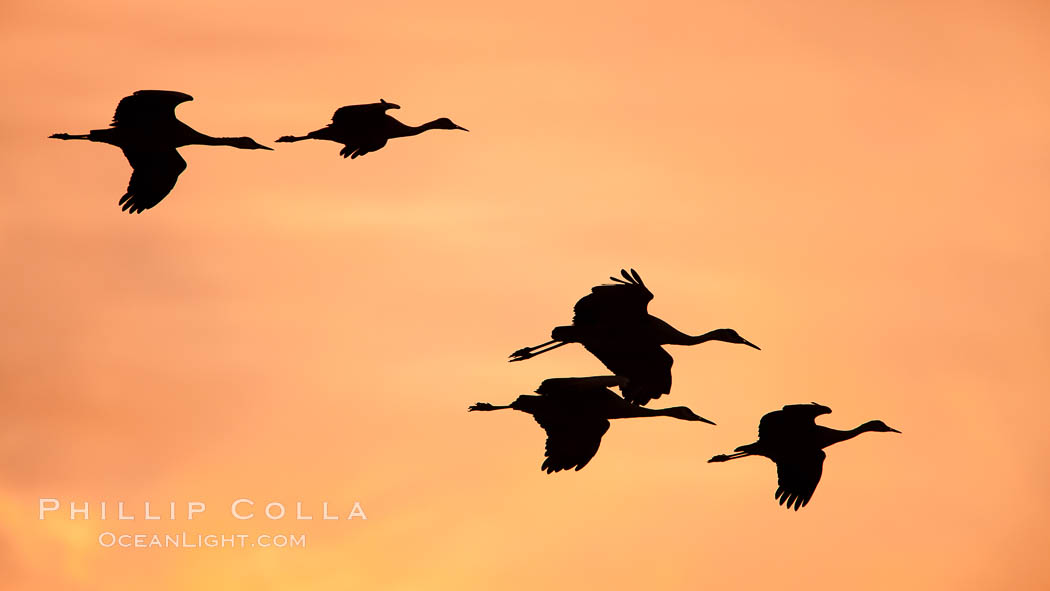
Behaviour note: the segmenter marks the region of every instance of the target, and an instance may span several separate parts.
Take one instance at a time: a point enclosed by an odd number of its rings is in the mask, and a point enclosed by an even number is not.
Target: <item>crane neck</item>
[[[682,407],[660,408],[656,409],[633,405],[634,404],[626,404],[618,409],[617,416],[609,418],[629,418],[650,417],[663,416],[677,418],[681,418],[680,416]]]
[[[666,344],[681,345],[694,345],[703,343],[714,340],[719,340],[719,330],[712,331],[699,335],[689,335],[677,330],[672,327],[668,334],[668,339]]]
[[[661,344],[678,345],[690,345],[702,342],[708,340],[707,335],[693,336],[682,332],[661,319],[650,315],[647,320],[647,328],[652,338]]]
[[[849,430],[841,430],[820,426],[818,424],[818,430],[821,448],[823,448],[839,442],[851,439],[861,434],[872,430],[869,423],[866,423]]]
[[[203,134],[199,134],[197,141],[193,142],[193,144],[215,146],[236,146],[238,142],[242,138],[226,137],[214,137]]]
[[[408,137],[418,135],[426,131],[437,128],[436,127],[438,120],[434,120],[417,126],[411,126],[398,122],[399,126],[391,135],[391,137]]]

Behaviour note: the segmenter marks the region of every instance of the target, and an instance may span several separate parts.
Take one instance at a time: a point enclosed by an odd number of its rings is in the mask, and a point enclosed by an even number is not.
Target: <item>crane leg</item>
[[[557,348],[566,344],[568,342],[552,340],[536,346],[523,348],[516,351],[510,355],[510,362],[525,360],[535,356]]]
[[[717,462],[722,462],[747,456],[752,455],[751,453],[747,452],[737,452],[732,454],[723,454],[717,455],[708,460],[708,463]]]
[[[483,402],[478,402],[468,408],[468,412],[471,411],[491,411],[495,410],[508,409],[512,407],[510,405],[504,406],[498,406]]]
[[[75,135],[64,133],[57,133],[52,135],[48,138],[67,140],[75,139],[88,140],[90,139],[90,134],[83,134]]]

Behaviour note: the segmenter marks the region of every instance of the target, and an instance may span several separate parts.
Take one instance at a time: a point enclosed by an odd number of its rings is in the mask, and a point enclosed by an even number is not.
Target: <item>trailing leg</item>
[[[722,462],[747,456],[754,455],[749,452],[738,452],[731,454],[723,454],[717,455],[708,460],[708,463],[718,462]]]
[[[52,135],[48,137],[50,138],[66,140],[90,140],[90,134],[81,134],[75,135],[64,133],[57,133]]]
[[[483,402],[477,402],[477,403],[469,407],[467,411],[491,411],[495,410],[508,409],[513,408],[509,405],[505,406],[498,406]]]
[[[565,345],[568,342],[552,340],[536,346],[523,348],[516,351],[510,355],[511,362],[524,360],[557,348]]]

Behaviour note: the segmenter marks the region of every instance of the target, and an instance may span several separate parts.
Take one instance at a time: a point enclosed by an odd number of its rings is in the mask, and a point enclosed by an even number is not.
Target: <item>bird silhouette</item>
[[[48,137],[65,140],[86,140],[110,144],[121,148],[133,169],[127,191],[118,202],[124,212],[139,213],[155,206],[173,190],[179,176],[188,166],[176,149],[186,145],[230,146],[245,149],[273,149],[257,143],[249,137],[212,137],[198,132],[177,119],[174,112],[177,105],[194,99],[189,95],[181,92],[160,90],[139,90],[119,101],[110,127],[78,135],[58,133]]]
[[[712,421],[699,416],[687,407],[652,409],[632,405],[609,389],[614,386],[624,387],[625,379],[613,376],[597,376],[599,377],[555,378],[544,380],[536,391],[539,396],[521,395],[509,405],[500,406],[479,402],[469,407],[468,411],[486,411],[512,409],[531,414],[547,434],[545,459],[540,468],[548,473],[571,469],[580,470],[591,460],[598,450],[602,437],[610,426],[609,419],[661,416],[667,416],[690,421],[699,421],[715,425]]]
[[[470,131],[445,118],[441,118],[416,126],[409,126],[386,114],[387,110],[400,108],[400,106],[381,99],[379,103],[344,106],[335,111],[330,124],[323,128],[310,132],[303,136],[283,136],[275,142],[294,142],[310,139],[326,140],[344,144],[339,154],[352,159],[383,148],[390,139],[417,135],[432,129],[459,130]]]
[[[850,439],[864,432],[901,432],[878,420],[868,421],[852,430],[842,431],[815,424],[815,418],[820,415],[830,413],[832,409],[815,403],[788,405],[781,410],[768,413],[760,420],[758,441],[737,447],[734,454],[722,454],[712,457],[708,462],[722,462],[751,455],[765,456],[776,464],[778,475],[778,487],[774,495],[781,505],[797,510],[809,503],[822,474],[822,466],[826,455],[822,450],[830,445]]]
[[[616,283],[596,286],[575,304],[572,325],[555,327],[548,342],[520,349],[511,354],[510,362],[521,361],[573,342],[581,344],[615,374],[628,380],[622,391],[626,400],[641,405],[670,392],[672,358],[660,345],[693,345],[710,341],[721,341],[741,344],[760,349],[731,329],[717,329],[698,336],[692,336],[681,332],[659,318],[648,314],[647,305],[654,297],[633,268],[630,273],[621,269],[622,278],[610,277]]]

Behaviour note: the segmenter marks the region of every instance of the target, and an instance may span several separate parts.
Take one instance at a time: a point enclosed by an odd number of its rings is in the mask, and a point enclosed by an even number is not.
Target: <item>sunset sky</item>
[[[1028,590],[1050,588],[1050,428],[1050,6],[1045,2],[528,2],[215,2],[145,3],[6,0],[0,10],[0,151],[0,267],[6,279],[0,297],[0,590],[169,591],[788,589]],[[570,322],[574,301],[623,267],[636,268],[656,296],[648,310],[690,334],[731,326],[763,350],[720,343],[674,348],[674,390],[650,406],[688,405],[718,426],[659,418],[614,421],[595,459],[581,472],[543,474],[543,431],[522,412],[466,413],[474,401],[506,404],[550,377],[606,374],[604,367],[576,344],[523,363],[505,363],[510,351],[546,340],[552,327]],[[211,136],[251,136],[275,152],[192,146],[180,150],[189,166],[165,201],[136,217],[119,210],[131,167],[112,145],[47,139],[106,127],[120,98],[140,89],[177,89],[195,97],[176,111],[182,121]],[[710,465],[707,458],[755,440],[759,417],[786,404],[812,401],[834,409],[819,422],[842,430],[878,418],[904,433],[869,433],[830,448],[813,502],[796,514],[775,504],[776,466],[761,457]],[[402,105],[390,114],[411,125],[446,116],[472,132],[430,131],[350,162],[330,142],[272,143],[277,137],[321,128],[338,106],[383,99]],[[100,547],[104,533],[306,533],[306,549],[124,549]],[[92,502],[208,504],[200,519],[120,522],[36,516],[39,498]],[[368,520],[235,520],[228,504],[241,497],[346,513],[359,501]]]

